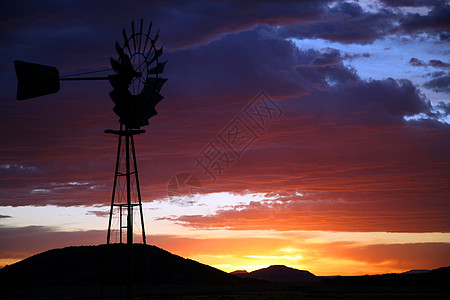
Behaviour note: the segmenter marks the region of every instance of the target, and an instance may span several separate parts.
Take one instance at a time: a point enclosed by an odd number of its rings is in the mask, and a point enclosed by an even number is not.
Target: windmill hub
[[[119,56],[117,60],[113,58],[110,59],[112,68],[117,74],[109,76],[109,80],[114,89],[109,95],[115,104],[113,111],[120,117],[119,122],[129,129],[138,129],[143,126],[148,125],[148,119],[157,114],[155,107],[163,98],[159,93],[166,80],[159,76],[163,73],[166,62],[160,62],[159,59],[163,52],[163,48],[156,49],[156,44],[158,36],[158,31],[154,38],[150,38],[151,22],[147,32],[143,32],[143,23],[141,19],[140,28],[137,32],[135,29],[134,22],[132,22],[132,33],[128,36],[124,28],[122,33],[124,40],[123,47],[116,41],[115,48]]]

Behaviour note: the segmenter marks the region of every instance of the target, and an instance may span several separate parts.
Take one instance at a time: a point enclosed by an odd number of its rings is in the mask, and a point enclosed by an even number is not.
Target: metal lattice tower
[[[157,114],[155,107],[163,98],[159,93],[167,79],[161,78],[166,62],[159,62],[164,49],[156,47],[159,31],[151,38],[152,22],[144,32],[143,19],[136,28],[133,20],[131,24],[131,34],[127,34],[124,28],[122,32],[123,46],[116,42],[115,47],[119,59],[110,59],[111,66],[115,74],[104,77],[75,77],[81,75],[106,71],[104,70],[87,72],[73,75],[60,76],[57,68],[18,60],[14,61],[15,68],[18,81],[17,92],[17,100],[24,100],[59,92],[61,81],[74,80],[108,80],[114,89],[109,94],[115,105],[113,111],[119,116],[120,130],[106,130],[104,132],[118,136],[117,156],[110,210],[107,237],[107,244],[111,244],[112,220],[115,211],[117,210],[119,215],[119,242],[123,243],[123,229],[126,229],[128,282],[127,287],[127,299],[131,299],[131,249],[133,242],[133,213],[136,207],[139,210],[143,244],[146,244],[144,220],[135,149],[134,135],[145,133],[141,127],[149,124],[148,119]],[[125,182],[125,192],[117,191],[123,178]],[[123,218],[126,214],[126,225],[123,225]]]
[[[123,243],[123,229],[126,229],[126,236],[127,244],[133,244],[134,210],[137,206],[139,210],[143,244],[146,244],[146,240],[144,218],[142,206],[142,201],[140,189],[134,140],[134,135],[144,133],[144,130],[135,130],[124,128],[122,124],[119,131],[110,130],[106,130],[105,133],[115,134],[118,138],[117,157],[110,210],[107,237],[107,244],[111,244],[111,236],[113,215],[115,210],[119,213],[119,226],[118,230],[119,236],[119,243]],[[125,195],[121,195],[118,191],[118,184],[121,178],[125,178],[126,190]],[[124,226],[124,215],[126,215],[126,222]],[[135,193],[132,192],[134,187]]]

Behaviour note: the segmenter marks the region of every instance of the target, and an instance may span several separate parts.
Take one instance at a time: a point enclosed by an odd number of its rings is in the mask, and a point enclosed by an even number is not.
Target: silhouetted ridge
[[[135,244],[132,248],[133,252],[132,291],[133,299],[270,299],[278,300],[291,299],[313,299],[338,298],[361,299],[361,292],[373,299],[447,299],[450,292],[449,283],[450,266],[419,274],[390,274],[367,276],[339,276],[332,278],[322,278],[321,283],[312,273],[283,266],[272,266],[249,273],[242,271],[229,274],[214,268],[173,254],[154,246]],[[126,245],[115,244],[111,245],[71,247],[51,250],[31,257],[0,270],[0,300],[27,299],[124,299],[127,279],[126,264]],[[394,291],[395,298],[385,298]],[[146,264],[145,252],[148,258],[148,268]],[[411,298],[416,293],[419,297]]]
[[[415,269],[411,270],[401,273],[402,274],[420,274],[427,273],[431,270],[427,269]]]
[[[239,272],[233,272],[234,275],[244,278],[250,278],[254,279],[271,281],[276,282],[293,282],[316,281],[321,280],[313,274],[308,271],[300,270],[292,268],[282,265],[274,265],[269,267],[253,271],[249,273]]]
[[[61,249],[54,249],[33,256],[0,270],[0,277],[1,285],[9,288],[39,286],[46,285],[50,286],[83,285],[100,285],[102,280],[107,284],[114,284],[117,278],[123,278],[126,270],[126,245],[122,244],[108,245],[69,247]],[[212,267],[170,253],[155,246],[137,244],[133,246],[133,284],[176,284],[219,285],[236,283],[241,279]],[[147,251],[148,268],[144,267],[146,263],[145,251]]]
[[[364,286],[362,285],[373,286],[438,286],[443,287],[448,286],[448,282],[450,282],[450,267],[442,267],[440,268],[431,270],[428,272],[418,272],[409,273],[407,272],[398,274],[394,273],[390,274],[355,276],[337,276],[333,278],[325,278],[323,282],[335,284],[350,285],[355,285]]]

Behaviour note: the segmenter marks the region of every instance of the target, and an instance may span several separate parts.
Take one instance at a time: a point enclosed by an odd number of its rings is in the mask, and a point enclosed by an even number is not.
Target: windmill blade
[[[127,89],[127,84],[126,84],[121,76],[117,74],[113,75],[109,75],[108,77],[108,80],[115,90]]]
[[[159,92],[164,84],[167,80],[168,79],[162,78],[149,78],[147,81],[149,86],[153,88],[155,90]]]
[[[134,69],[131,61],[128,55],[124,54],[121,58],[120,68],[118,73],[119,73],[120,78],[121,78],[125,81],[127,85],[129,85],[134,77],[135,77],[136,73]]]
[[[143,29],[143,19],[141,19],[140,22],[139,40],[139,44],[138,51],[142,50],[141,49],[142,39],[143,31],[142,33]]]
[[[158,74],[163,73],[165,65],[168,62],[166,61],[162,63],[158,63],[157,66],[156,66],[148,71],[149,74]]]
[[[148,30],[146,37],[148,37],[145,40],[144,49],[143,47],[142,53],[145,53],[145,51],[149,38],[148,38],[150,34],[152,26],[152,22],[150,22]]]
[[[110,75],[109,74],[108,79],[110,83],[113,87],[114,89],[118,89],[122,83],[122,82],[119,77],[118,75]]]
[[[156,34],[154,39],[150,39],[151,41],[151,49],[150,47],[149,51],[146,56],[148,57],[148,56],[152,50],[153,47],[155,47],[156,42],[158,38],[160,30],[158,29],[157,33]]]
[[[140,117],[136,119],[133,125],[134,126],[129,126],[134,129],[138,129],[143,126],[149,125],[149,122],[147,118],[143,117]]]
[[[121,57],[125,55],[126,55],[123,51],[121,47],[120,46],[116,40],[115,45],[116,52],[119,54],[120,58]]]
[[[146,86],[143,91],[139,96],[140,97],[136,101],[143,103],[143,106],[149,106],[156,107],[156,106],[164,97],[157,92]]]
[[[127,48],[130,55],[131,55],[132,52],[130,47],[129,44],[128,38],[126,34],[125,28],[123,28],[122,35],[124,39],[124,47],[126,47]]]
[[[130,94],[131,95],[127,89],[115,89],[109,93],[110,97],[116,105],[120,104],[121,103],[126,103],[129,98]]]
[[[148,119],[152,117],[157,114],[157,112],[155,108],[153,107],[148,107],[143,111],[142,116],[147,119]]]
[[[54,67],[32,63],[16,60],[14,63],[16,73],[18,81],[16,100],[24,100],[45,95],[52,94],[58,92],[60,88],[59,71]]]
[[[136,120],[136,125],[141,126],[142,126],[148,125],[148,119],[158,114],[155,108],[153,107],[148,106],[141,110],[141,112],[137,115],[135,116]]]
[[[154,56],[152,57],[148,63],[149,64],[153,63],[153,62],[161,56],[163,52],[163,47],[162,47],[159,49],[155,50]]]
[[[152,44],[155,45],[157,40],[159,36],[160,29],[158,29],[154,39],[152,40]]]
[[[135,33],[134,20],[132,20],[131,23],[132,29],[132,33],[131,37],[133,40],[134,52],[136,52],[136,48]]]
[[[111,66],[114,71],[119,72],[120,68],[121,68],[121,64],[116,60],[112,58],[110,58],[110,62]]]
[[[130,69],[130,68],[134,70],[129,56],[126,54],[122,52],[123,54],[124,55],[120,56],[121,60],[121,70],[126,69]]]
[[[157,107],[156,106],[162,99],[164,99],[164,97],[158,93],[154,93],[151,98],[150,101],[150,102],[153,107]]]

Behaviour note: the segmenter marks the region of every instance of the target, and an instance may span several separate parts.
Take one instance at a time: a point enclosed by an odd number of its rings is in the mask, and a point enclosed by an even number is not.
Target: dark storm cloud
[[[198,48],[179,51],[169,55],[170,64],[178,66],[177,70],[173,70],[168,66],[168,73],[171,77],[172,83],[182,87],[183,95],[194,95],[198,97],[214,94],[216,98],[213,103],[209,98],[192,103],[191,105],[225,105],[229,108],[233,104],[239,109],[244,105],[243,101],[248,101],[263,87],[268,93],[276,98],[308,94],[322,85],[327,86],[329,81],[339,82],[349,80],[357,80],[358,77],[353,70],[348,68],[343,65],[340,52],[334,49],[327,48],[320,51],[312,50],[301,50],[293,43],[276,36],[276,29],[268,26],[260,26],[253,30],[226,36],[220,40]],[[175,89],[169,94],[178,93]],[[180,104],[178,109],[185,109]],[[240,97],[230,97],[234,94]]]
[[[245,95],[248,100],[263,87],[270,94],[276,97],[308,93],[313,84],[326,84],[326,76],[344,79],[356,78],[354,74],[342,65],[339,51],[327,49],[321,52],[313,50],[299,51],[294,43],[271,35],[277,30],[267,26],[261,26],[253,30],[227,36],[206,46],[176,52],[169,56],[170,64],[179,67],[175,72],[168,66],[168,72],[173,83],[182,88],[184,95],[194,93],[202,93],[203,97],[210,94],[222,95],[214,101],[214,106],[231,94]],[[228,98],[226,104],[230,105],[234,98]]]
[[[387,7],[374,12],[364,11],[360,5],[356,3],[338,2],[334,5],[325,9],[326,13],[322,17],[319,22],[309,23],[302,23],[289,25],[279,29],[285,37],[292,37],[300,39],[309,38],[319,38],[336,42],[345,43],[350,43],[369,44],[378,39],[396,32],[405,32],[411,34],[415,34],[425,32],[439,36],[442,41],[448,39],[450,26],[450,6],[446,5],[444,1],[386,1]],[[404,13],[398,10],[393,10],[388,7],[423,5],[431,8],[427,15],[422,15],[410,13]]]
[[[291,43],[276,37],[271,27],[259,27],[254,30],[228,36],[204,46],[174,53],[171,59],[182,68],[170,76],[184,85],[183,91],[189,91],[189,97],[197,100],[196,105],[210,107],[209,112],[238,106],[249,92],[263,82],[269,93],[276,96],[286,115],[275,125],[278,131],[265,135],[257,148],[251,149],[245,160],[236,164],[230,172],[220,180],[220,185],[208,186],[209,191],[250,192],[265,192],[269,190],[294,191],[298,189],[317,193],[316,200],[337,202],[338,209],[350,212],[341,218],[336,214],[336,225],[311,227],[294,222],[305,218],[300,216],[303,205],[298,202],[298,217],[288,218],[285,214],[295,206],[269,206],[260,217],[264,224],[273,218],[288,221],[272,228],[335,230],[344,219],[355,218],[354,227],[346,223],[340,230],[369,230],[420,231],[448,230],[445,214],[438,216],[434,225],[425,226],[429,216],[434,215],[444,203],[448,172],[429,160],[444,162],[449,160],[447,151],[449,126],[437,121],[441,116],[436,115],[430,103],[410,81],[391,79],[364,81],[342,63],[343,56],[335,49],[311,50],[300,50]],[[236,225],[236,229],[254,229],[262,224],[239,226],[240,221],[260,215],[254,205],[248,212],[228,218],[228,211],[212,217],[186,216],[175,220],[192,227],[209,228]],[[225,114],[216,113],[207,117],[210,125],[224,123]],[[361,206],[373,205],[366,220],[360,213],[361,194],[367,203]],[[409,220],[416,214],[416,209],[429,211],[428,217],[415,217],[416,226],[412,227]],[[404,116],[427,115],[429,120],[406,122]],[[440,179],[423,182],[423,173],[433,174]],[[419,208],[415,202],[433,198],[426,208]],[[197,87],[201,83],[201,91],[216,97],[203,99]],[[309,213],[311,220],[317,219],[321,208]],[[228,82],[241,97],[233,97],[227,86]],[[340,206],[339,199],[346,199],[356,204]],[[384,217],[386,207],[393,211],[392,216]],[[402,216],[402,210],[406,205],[412,210]],[[231,57],[224,54],[232,51],[235,55]],[[264,173],[268,169],[272,170],[270,175]],[[198,83],[192,78],[201,78]],[[357,224],[368,224],[365,228]],[[241,74],[238,81],[235,74]]]
[[[0,6],[1,24],[0,34],[2,38],[0,43],[2,56],[9,60],[18,59],[29,60],[58,66],[63,73],[85,70],[108,68],[108,56],[115,56],[113,45],[115,40],[121,41],[121,31],[123,26],[130,33],[128,21],[132,19],[138,20],[143,17],[148,20],[153,20],[154,28],[163,28],[160,39],[168,49],[197,45],[219,39],[227,34],[249,29],[262,24],[281,27],[277,28],[285,37],[307,38],[322,38],[345,43],[371,43],[377,38],[385,35],[394,28],[394,23],[399,17],[389,10],[382,10],[376,13],[366,12],[356,3],[339,2],[330,8],[325,1],[257,1],[195,1],[191,2],[175,1],[156,2],[148,1],[69,1],[61,2],[45,1],[39,2],[31,1],[5,2]],[[2,63],[1,72],[10,72],[11,68]]]
[[[450,75],[447,73],[441,76],[438,76],[424,83],[424,87],[428,88],[436,92],[450,93]]]
[[[173,17],[173,23],[178,31],[169,32],[175,41],[172,43],[177,47],[201,43],[219,38],[228,33],[238,32],[242,30],[248,29],[260,24],[279,25],[308,22],[318,20],[323,16],[325,4],[330,1],[305,1],[196,1],[184,6],[179,6],[172,10],[170,17]],[[182,11],[188,9],[188,15]]]
[[[199,91],[198,86],[202,86],[202,92],[215,93],[226,95],[230,92],[224,82],[233,86],[233,91],[257,91],[259,86],[263,86],[269,94],[279,97],[298,97],[296,110],[316,112],[316,109],[322,109],[329,113],[338,115],[342,112],[349,113],[342,120],[347,119],[352,111],[365,111],[371,108],[371,117],[381,123],[393,118],[399,123],[403,123],[403,116],[421,113],[429,113],[431,106],[410,81],[389,79],[366,81],[361,79],[350,69],[343,65],[342,60],[348,58],[335,49],[309,50],[300,50],[292,43],[276,37],[270,37],[270,33],[275,30],[270,27],[259,27],[254,30],[228,36],[220,40],[194,50],[184,50],[173,54],[171,58],[180,69],[174,75],[178,84],[185,85],[183,91]],[[221,96],[213,105],[223,105]],[[227,106],[232,99],[225,97]],[[203,86],[206,81],[209,86]],[[234,53],[229,57],[227,53]]]
[[[368,58],[372,55],[369,53],[364,53],[360,54],[358,53],[354,54],[350,54],[346,53],[342,58],[343,60],[347,60],[351,61],[356,58],[360,58],[362,57],[364,58]]]
[[[368,122],[376,124],[403,123],[403,116],[410,116],[422,113],[429,114],[431,106],[429,102],[422,96],[414,85],[409,80],[395,80],[391,78],[389,79],[368,81],[348,82],[333,86],[324,105],[329,107],[329,111],[338,114],[343,113],[347,115],[341,119],[346,121],[355,120],[363,123]],[[354,115],[354,119],[350,116],[351,112],[365,112],[363,117]],[[335,101],[336,98],[341,101]]]
[[[418,33],[425,32],[431,34],[436,34],[440,36],[441,40],[445,40],[449,33],[450,27],[450,5],[440,5],[432,8],[432,9],[427,15],[411,14],[406,15],[400,20],[400,24],[399,28],[403,31],[409,33]]]
[[[375,13],[365,12],[357,3],[337,2],[335,6],[328,9],[327,14],[320,22],[288,26],[282,32],[287,37],[294,37],[299,39],[308,38],[319,38],[342,43],[353,43],[368,44],[389,33],[389,31],[395,28],[395,22],[399,17],[393,12],[386,9],[382,9]]]
[[[278,138],[278,143],[301,143],[294,128],[301,126],[316,128],[326,128],[331,124],[336,124],[337,128],[348,126],[378,127],[389,126],[405,126],[404,116],[412,116],[421,113],[433,117],[430,104],[409,81],[391,79],[366,81],[359,78],[354,70],[344,66],[342,54],[335,49],[311,50],[300,50],[291,42],[276,36],[277,29],[269,26],[260,26],[252,30],[228,35],[206,45],[166,53],[169,63],[165,75],[170,79],[164,90],[165,99],[158,106],[159,115],[152,119],[152,127],[147,138],[139,139],[139,151],[152,154],[140,161],[143,170],[153,170],[141,181],[153,183],[143,187],[146,194],[155,199],[167,196],[167,181],[180,170],[192,168],[194,155],[241,110],[262,88],[278,100],[288,113],[284,122],[279,124],[286,132]],[[4,119],[22,118],[27,125],[11,129],[8,133],[3,133],[6,147],[2,150],[9,164],[19,171],[22,165],[36,168],[37,174],[30,172],[18,181],[9,176],[3,177],[2,183],[5,187],[1,201],[6,205],[83,205],[108,202],[110,175],[114,161],[114,142],[110,137],[102,135],[102,130],[118,122],[111,110],[111,101],[106,97],[110,88],[106,87],[92,96],[91,87],[80,89],[63,102],[54,101],[50,98],[44,101],[13,103],[23,111],[14,115],[4,114]],[[236,192],[247,189],[251,183],[248,178],[258,175],[241,165],[242,172],[236,176],[237,185],[223,186],[223,190]],[[268,136],[266,151],[259,152],[261,161],[271,156],[271,141]],[[90,182],[81,186],[71,186],[68,182]],[[310,144],[321,143],[319,134]],[[342,135],[351,134],[348,128],[343,130]],[[273,189],[283,188],[277,183],[273,183]],[[277,176],[286,176],[286,169]],[[32,112],[40,109],[41,113],[37,115]],[[11,172],[2,168],[1,172]],[[91,178],[84,181],[78,178]]]
[[[237,32],[261,24],[269,24],[276,25],[317,20],[323,15],[323,8],[327,1],[272,1],[241,1],[166,1],[162,2],[150,1],[66,1],[62,2],[46,1],[39,2],[33,1],[19,1],[17,2],[3,2],[0,8],[2,45],[21,44],[21,51],[27,51],[26,46],[33,45],[32,49],[50,50],[50,54],[59,50],[59,56],[63,56],[61,50],[68,55],[72,52],[82,51],[88,55],[96,50],[100,53],[108,53],[106,47],[111,47],[114,40],[121,37],[120,33],[125,20],[145,18],[153,21],[155,28],[163,27],[165,34],[165,41],[168,47],[179,47],[193,45],[219,38],[228,32]],[[67,43],[78,48],[66,49]]]
[[[445,115],[450,115],[450,103],[448,103],[440,102],[437,106],[437,108],[443,111]]]
[[[443,5],[448,1],[444,0],[431,0],[433,1],[427,0],[381,0],[381,2],[389,6],[396,7],[411,7],[428,6],[426,7]]]

